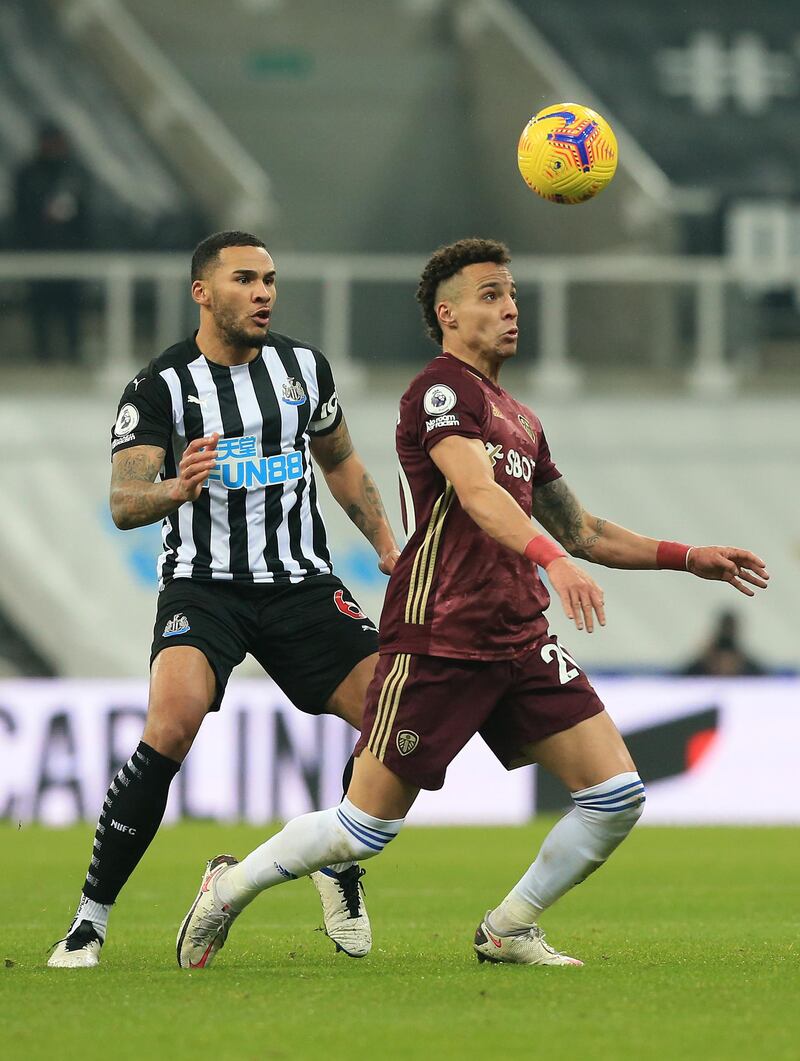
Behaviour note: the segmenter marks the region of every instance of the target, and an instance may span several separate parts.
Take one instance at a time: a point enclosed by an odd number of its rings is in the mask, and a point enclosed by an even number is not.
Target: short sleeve
[[[343,417],[343,413],[338,401],[338,397],[331,367],[326,357],[319,351],[314,350],[319,395],[317,406],[313,413],[308,425],[308,433],[316,437],[323,436],[335,430],[340,424]]]
[[[159,374],[146,369],[127,384],[119,403],[116,420],[112,429],[111,440],[112,455],[123,449],[139,445],[157,446],[167,450],[171,441],[173,426],[172,403],[168,387]]]
[[[462,372],[454,373],[444,367],[436,373],[429,373],[417,380],[414,387],[408,393],[401,413],[408,421],[407,430],[427,453],[442,439],[453,434],[469,438],[483,438],[485,429],[485,400],[479,385]]]
[[[561,473],[556,466],[552,458],[547,440],[543,430],[539,434],[538,451],[533,479],[534,485],[542,486],[561,477]]]

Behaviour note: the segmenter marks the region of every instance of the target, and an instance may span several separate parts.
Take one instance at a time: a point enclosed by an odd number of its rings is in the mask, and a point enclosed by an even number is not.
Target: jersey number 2
[[[541,658],[547,663],[551,662],[555,655],[558,665],[559,680],[562,685],[567,683],[576,677],[580,672],[579,668],[576,662],[562,646],[556,643],[548,643],[541,648]]]

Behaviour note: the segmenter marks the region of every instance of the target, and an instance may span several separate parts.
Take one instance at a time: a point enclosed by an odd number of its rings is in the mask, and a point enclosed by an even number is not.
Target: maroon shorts
[[[367,695],[361,736],[356,747],[355,755],[367,748],[396,775],[423,789],[440,789],[448,766],[474,734],[478,733],[507,770],[530,763],[529,745],[570,727],[605,710],[589,680],[553,635],[546,634],[512,659],[493,661],[476,661],[401,653],[381,655]]]

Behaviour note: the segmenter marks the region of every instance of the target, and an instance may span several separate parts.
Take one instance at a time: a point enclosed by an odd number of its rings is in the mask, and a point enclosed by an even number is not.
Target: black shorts
[[[166,647],[190,645],[203,651],[216,677],[216,694],[210,710],[218,710],[232,670],[250,653],[299,709],[312,714],[324,713],[329,696],[360,661],[378,650],[377,630],[339,579],[332,575],[315,575],[296,583],[256,585],[225,581],[199,582],[188,579],[174,579],[159,593],[150,662]]]

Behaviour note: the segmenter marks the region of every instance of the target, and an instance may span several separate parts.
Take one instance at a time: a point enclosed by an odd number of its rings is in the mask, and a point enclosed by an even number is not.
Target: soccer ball
[[[610,182],[616,170],[618,155],[616,138],[609,124],[600,114],[582,105],[571,103],[562,103],[545,108],[532,117],[521,134],[518,146],[518,164],[520,172],[527,185],[542,198],[560,204],[579,204],[595,196]]]

